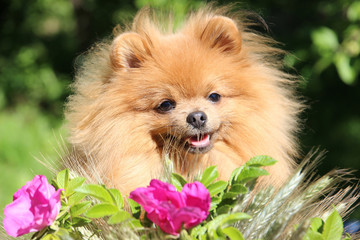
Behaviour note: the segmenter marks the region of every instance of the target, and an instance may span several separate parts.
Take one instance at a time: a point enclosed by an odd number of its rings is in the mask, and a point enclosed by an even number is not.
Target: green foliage
[[[159,15],[163,11],[170,11],[175,13],[172,20],[174,23],[175,29],[179,27],[190,10],[199,8],[199,7],[204,5],[204,2],[200,0],[190,0],[192,1],[186,0],[168,1],[164,0],[135,0],[135,4],[139,9],[143,7],[149,7],[149,6],[157,10]]]
[[[13,110],[0,111],[0,167],[1,171],[0,182],[0,209],[3,209],[5,205],[11,202],[13,193],[36,174],[40,174],[50,176],[48,169],[34,159],[36,158],[42,160],[45,158],[49,161],[56,161],[59,156],[56,150],[58,135],[63,134],[65,137],[65,130],[60,128],[61,121],[49,122],[50,117],[39,113],[38,109],[27,106],[19,106]],[[4,215],[1,210],[0,217]]]
[[[53,179],[52,184],[58,189],[64,189],[61,193],[61,210],[55,222],[50,227],[38,232],[33,235],[33,239],[84,239],[84,236],[78,228],[84,226],[91,224],[92,220],[106,217],[107,223],[112,225],[121,223],[132,228],[141,229],[142,227],[139,220],[135,219],[130,213],[124,210],[124,200],[119,190],[111,188],[107,188],[103,185],[89,184],[85,184],[85,178],[81,177],[75,177],[71,178],[68,169],[64,169],[57,174],[56,179]],[[137,208],[136,203],[133,202],[132,204],[135,213]]]
[[[79,227],[91,224],[93,219],[97,219],[101,218],[106,220],[109,225],[121,224],[135,230],[141,235],[148,236],[146,232],[141,233],[142,230],[153,227],[148,219],[142,219],[141,214],[141,207],[133,200],[127,199],[131,212],[124,210],[124,200],[120,192],[116,189],[108,188],[103,185],[91,184],[85,184],[85,178],[81,177],[72,177],[68,169],[64,169],[57,174],[56,178],[52,180],[52,184],[58,189],[64,189],[61,193],[61,210],[55,222],[49,227],[33,235],[33,239],[63,239],[64,236],[70,239],[84,239]],[[229,181],[217,181],[218,173],[217,168],[213,166],[206,168],[200,178],[202,183],[208,188],[212,199],[212,207],[207,220],[189,231],[183,230],[180,235],[180,239],[244,239],[240,231],[233,226],[237,222],[247,220],[252,217],[246,213],[230,211],[235,205],[237,200],[244,194],[248,192],[253,184],[247,185],[260,176],[268,174],[259,167],[272,165],[276,162],[268,156],[260,156],[253,158],[241,167],[234,171]],[[171,182],[175,184],[180,191],[187,182],[181,175],[172,172]]]
[[[345,237],[343,237],[344,226],[343,228],[343,222],[341,217],[335,208],[331,215],[326,219],[325,223],[321,218],[315,218],[311,219],[311,226],[306,233],[306,234],[303,239],[304,240],[349,240],[352,238],[347,233]]]
[[[61,197],[61,209],[54,223],[40,231],[33,234],[32,239],[60,239],[75,240],[90,239],[94,236],[98,239],[171,239],[192,240],[229,239],[233,240],[254,239],[277,239],[281,236],[285,239],[320,240],[351,240],[350,234],[344,235],[344,230],[342,218],[336,210],[348,205],[358,197],[344,198],[351,189],[343,191],[337,196],[325,196],[324,200],[316,199],[332,188],[332,181],[330,176],[325,176],[310,184],[304,183],[304,179],[309,173],[310,169],[305,168],[294,174],[293,178],[274,194],[273,188],[260,189],[254,190],[254,182],[260,177],[265,177],[268,173],[261,168],[272,165],[277,161],[267,156],[258,156],[251,159],[242,166],[234,170],[228,181],[217,180],[218,173],[216,167],[212,166],[205,169],[200,178],[207,186],[211,196],[211,208],[206,220],[191,229],[182,229],[178,236],[168,235],[150,221],[141,206],[131,199],[124,199],[118,190],[95,184],[86,184],[84,177],[76,176],[67,169],[61,170],[51,182],[57,188],[62,188]],[[172,172],[171,181],[177,183],[180,190],[187,182],[181,175]],[[313,216],[309,220],[303,221],[303,216]],[[316,215],[302,212],[314,211]]]

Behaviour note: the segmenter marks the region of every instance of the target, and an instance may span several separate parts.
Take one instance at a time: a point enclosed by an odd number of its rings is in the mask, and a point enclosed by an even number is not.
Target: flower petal
[[[178,209],[178,211],[174,215],[172,219],[173,222],[175,227],[178,232],[180,231],[182,224],[187,229],[188,229],[197,225],[206,219],[207,215],[204,214],[202,210],[196,207],[185,207]]]
[[[199,182],[195,182],[193,183],[189,183],[185,184],[181,192],[185,200],[185,202],[186,206],[197,207],[201,209],[207,215],[210,208],[211,199],[210,194],[208,190],[204,185]]]
[[[24,186],[15,193],[13,197],[14,201],[6,206],[4,212],[5,217],[3,221],[4,227],[8,234],[15,237],[32,232],[38,231],[51,224],[56,218],[60,210],[61,205],[60,198],[60,194],[63,189],[60,189],[55,192],[55,188],[49,184],[45,176],[37,175]]]

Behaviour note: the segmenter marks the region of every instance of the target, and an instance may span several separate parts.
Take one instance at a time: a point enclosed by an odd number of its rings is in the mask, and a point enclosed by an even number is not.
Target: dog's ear
[[[208,20],[200,36],[200,40],[209,45],[210,48],[216,48],[223,52],[228,53],[238,53],[241,49],[241,43],[242,41],[241,34],[235,22],[231,19],[227,17],[221,16],[215,16]]]
[[[133,68],[139,68],[144,60],[150,55],[150,53],[147,41],[143,37],[136,33],[125,33],[118,36],[114,39],[112,44],[110,56],[111,62],[114,68],[118,69],[118,68],[126,70]]]

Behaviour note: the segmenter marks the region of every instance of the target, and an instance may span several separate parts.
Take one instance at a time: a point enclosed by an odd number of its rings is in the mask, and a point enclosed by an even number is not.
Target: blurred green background
[[[103,1],[99,0],[34,0],[30,1],[6,0],[0,2],[0,190],[0,207],[2,216],[4,205],[12,201],[12,194],[36,174],[51,175],[35,158],[56,161],[58,157],[57,150],[62,135],[66,139],[66,130],[62,129],[63,119],[63,105],[70,92],[68,85],[73,81],[75,58],[85,51],[95,42],[111,34],[113,28],[118,24],[129,21],[137,10],[147,4],[160,9],[171,8],[176,12],[177,20],[181,19],[190,7],[198,7],[206,2],[197,0],[179,0],[175,1],[157,0],[148,1],[142,0]],[[320,173],[324,173],[334,168],[350,168],[356,170],[360,168],[360,83],[359,79],[360,65],[360,0],[337,0],[331,1],[295,0],[291,1],[277,0],[268,1],[264,0],[243,0],[240,7],[259,13],[269,25],[271,36],[285,45],[281,46],[290,53],[284,60],[289,67],[288,71],[302,75],[303,79],[299,90],[307,99],[311,107],[302,116],[307,119],[301,138],[302,147],[305,153],[315,146],[328,151],[327,155],[318,168]],[[220,5],[235,1],[219,1]],[[360,214],[355,212],[354,217],[359,218]]]

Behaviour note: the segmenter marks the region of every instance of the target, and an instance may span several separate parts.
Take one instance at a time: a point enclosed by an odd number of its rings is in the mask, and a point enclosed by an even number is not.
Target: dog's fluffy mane
[[[186,21],[175,29],[174,23],[170,22],[171,15],[164,17],[156,17],[153,11],[146,9],[139,12],[134,19],[133,24],[123,29],[116,28],[112,37],[94,45],[86,54],[80,56],[74,83],[72,87],[74,94],[69,97],[66,107],[66,117],[70,131],[70,142],[74,148],[77,161],[84,161],[90,156],[94,157],[97,171],[103,176],[111,179],[110,172],[120,168],[128,168],[129,175],[120,178],[125,183],[128,179],[141,177],[141,172],[155,167],[151,156],[154,146],[149,146],[141,135],[146,129],[140,125],[136,125],[137,119],[131,119],[131,115],[124,114],[129,110],[117,101],[111,94],[119,93],[121,86],[115,90],[109,90],[114,71],[111,57],[112,53],[113,41],[119,35],[130,32],[139,34],[148,43],[157,43],[162,36],[174,34],[175,31],[194,35],[199,38],[208,26],[209,20],[221,16],[231,19],[236,25],[241,35],[241,50],[238,57],[242,66],[246,66],[250,70],[246,73],[250,77],[254,77],[253,81],[258,81],[257,98],[263,100],[248,108],[261,109],[261,115],[250,120],[248,128],[234,130],[229,135],[241,131],[242,136],[246,136],[247,142],[234,142],[232,148],[241,150],[241,154],[245,157],[250,157],[262,154],[270,155],[279,161],[273,169],[269,169],[271,177],[272,172],[281,172],[287,177],[294,165],[294,159],[299,155],[296,133],[299,128],[299,114],[304,107],[295,90],[297,78],[283,71],[283,61],[284,51],[276,47],[277,43],[272,39],[253,30],[253,26],[263,26],[261,21],[252,13],[241,11],[234,11],[229,7],[217,8],[209,6],[190,13]],[[113,144],[117,146],[127,146],[127,154],[136,153],[130,163],[123,163],[119,167],[114,161],[120,161]],[[225,36],[221,36],[224,45],[230,40]],[[272,183],[285,181],[275,176]],[[73,165],[74,158],[70,157],[67,166]],[[106,156],[113,161],[104,161],[100,156]],[[236,116],[240,121],[248,116]],[[128,64],[138,64],[130,59]],[[124,87],[122,91],[131,91]],[[236,140],[241,138],[234,135]],[[215,25],[214,28],[222,28]]]

